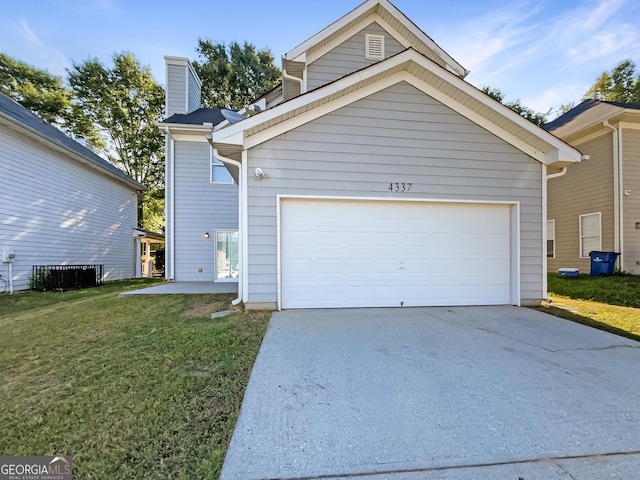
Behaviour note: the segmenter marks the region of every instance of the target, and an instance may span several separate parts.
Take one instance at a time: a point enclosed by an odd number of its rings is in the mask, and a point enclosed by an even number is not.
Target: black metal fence
[[[34,290],[45,291],[57,290],[62,291],[94,287],[103,284],[103,277],[104,265],[34,265],[32,268],[32,276],[29,287]]]

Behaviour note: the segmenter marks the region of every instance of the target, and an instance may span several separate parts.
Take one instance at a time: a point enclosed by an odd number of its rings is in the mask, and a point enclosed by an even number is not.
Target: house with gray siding
[[[0,252],[14,253],[13,262],[8,262],[5,254],[0,260],[0,291],[27,289],[33,265],[73,265],[104,264],[104,280],[111,280],[134,277],[139,271],[139,244],[136,239],[138,192],[145,190],[144,186],[8,97],[0,93]]]
[[[265,99],[258,100],[261,111],[234,122],[203,121],[191,126],[175,123],[175,118],[162,124],[172,145],[167,158],[169,175],[178,183],[180,167],[192,171],[191,181],[203,183],[210,177],[207,151],[203,146],[198,168],[175,148],[188,137],[209,142],[215,160],[226,166],[237,190],[238,298],[249,308],[316,308],[404,306],[534,304],[546,296],[546,170],[566,167],[582,160],[580,152],[482,93],[464,80],[468,72],[387,0],[369,0],[282,56],[283,80],[281,100],[265,105]],[[210,231],[218,226],[201,223],[188,237],[201,248],[190,258],[211,258]],[[204,223],[218,213],[206,202],[223,194],[221,189],[211,197],[194,194],[190,217]],[[174,184],[175,203],[168,207],[176,227],[174,269],[177,281],[181,254],[178,226],[179,188]],[[191,275],[202,274],[190,263]]]
[[[547,240],[548,269],[553,272],[560,268],[578,268],[581,273],[590,273],[590,251],[604,251],[620,253],[615,267],[619,270],[640,275],[640,105],[624,103],[587,100],[545,126],[547,130],[587,155],[589,159],[567,169],[561,169],[551,173],[548,183]]]

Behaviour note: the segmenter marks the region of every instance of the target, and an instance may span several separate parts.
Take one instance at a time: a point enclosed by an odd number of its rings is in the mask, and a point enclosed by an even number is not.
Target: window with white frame
[[[239,260],[238,237],[238,232],[231,230],[217,230],[215,239],[216,241],[216,281],[237,281],[239,272]]]
[[[580,258],[588,258],[591,251],[597,251],[601,250],[601,212],[579,215],[580,248]]]
[[[547,223],[547,258],[555,258],[555,220],[548,220]]]
[[[211,155],[211,183],[219,183],[230,184],[235,183],[231,175],[224,164],[218,160],[212,152]]]

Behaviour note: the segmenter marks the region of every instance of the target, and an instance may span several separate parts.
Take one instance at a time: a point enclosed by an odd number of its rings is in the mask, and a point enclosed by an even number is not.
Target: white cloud
[[[71,63],[61,51],[53,47],[49,46],[39,38],[26,21],[23,20],[13,24],[11,29],[17,37],[20,47],[14,55],[18,59],[39,68],[47,69],[50,73],[61,76],[66,76],[65,69],[70,67]]]
[[[605,31],[594,34],[585,40],[577,47],[567,49],[566,54],[572,62],[579,63],[591,62],[595,60],[615,58],[625,56],[622,52],[628,49],[629,47],[634,48],[638,46],[638,32],[623,26],[616,31]]]
[[[542,91],[541,93],[522,98],[522,103],[537,112],[545,113],[550,109],[557,111],[561,105],[573,102],[577,105],[580,101],[585,92],[589,89],[590,84],[578,84],[571,84],[561,85]]]

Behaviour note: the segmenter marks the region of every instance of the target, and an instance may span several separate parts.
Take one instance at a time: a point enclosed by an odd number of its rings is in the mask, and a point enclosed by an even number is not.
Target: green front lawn
[[[640,341],[640,276],[629,276],[591,277],[582,275],[577,278],[560,277],[551,273],[548,278],[548,290],[553,302],[549,305],[544,304],[535,309],[629,338]]]
[[[556,274],[549,274],[548,279],[548,290],[551,295],[559,295],[570,298],[594,301],[608,304],[640,308],[640,276],[624,275],[617,275],[606,277],[591,277],[587,275],[581,275],[577,278],[561,277]]]
[[[239,312],[213,321],[208,318],[211,312],[227,309],[234,295],[182,295],[117,297],[122,290],[143,286],[144,279],[110,283],[100,288],[64,293],[27,292],[0,298],[0,455],[73,455],[75,479],[175,479],[216,478],[219,473],[253,363],[270,317],[270,312]]]

